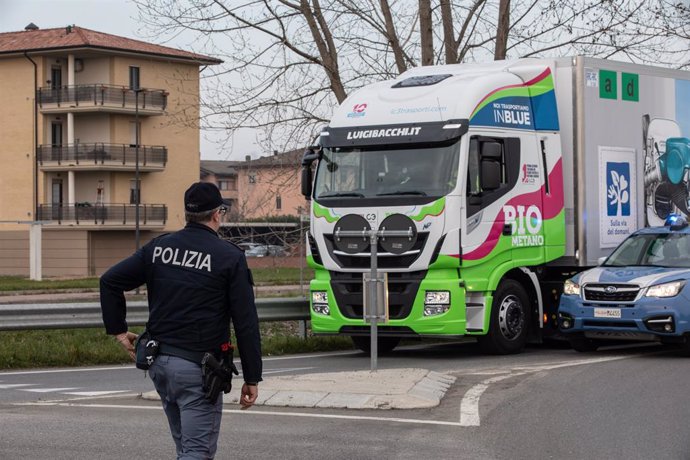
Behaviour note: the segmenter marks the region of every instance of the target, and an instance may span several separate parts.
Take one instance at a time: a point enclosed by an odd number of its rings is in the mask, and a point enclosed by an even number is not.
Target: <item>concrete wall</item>
[[[135,252],[135,240],[133,232],[111,231],[71,231],[57,230],[53,231],[44,229],[42,233],[42,276],[46,278],[57,277],[80,277],[99,276],[114,264]],[[28,277],[30,273],[29,251],[29,231],[0,231],[0,275],[12,275]],[[142,246],[161,233],[143,231],[140,236]]]

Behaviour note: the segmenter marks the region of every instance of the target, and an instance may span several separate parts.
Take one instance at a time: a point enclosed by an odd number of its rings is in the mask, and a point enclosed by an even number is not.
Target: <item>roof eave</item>
[[[39,54],[45,54],[51,52],[86,50],[93,51],[93,50],[110,52],[115,54],[145,56],[152,56],[161,59],[189,63],[193,63],[199,65],[216,65],[224,62],[219,59],[206,56],[193,56],[187,57],[183,56],[179,56],[163,53],[148,52],[135,50],[126,50],[121,48],[90,45],[81,45],[39,48],[21,49],[9,51],[0,51],[0,56],[14,56],[12,55],[22,56],[26,54],[34,55]]]

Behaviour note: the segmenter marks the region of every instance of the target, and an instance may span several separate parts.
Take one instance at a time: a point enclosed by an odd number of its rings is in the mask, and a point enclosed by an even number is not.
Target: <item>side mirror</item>
[[[492,191],[498,189],[501,184],[501,168],[502,146],[497,142],[485,142],[481,144],[481,150],[480,154],[481,158],[481,187],[483,191]]]
[[[487,191],[492,191],[498,189],[500,186],[500,163],[490,160],[485,160],[483,159],[481,163],[481,184],[482,190]]]
[[[607,257],[605,256],[603,257],[599,257],[597,260],[597,266],[599,266],[603,264],[606,261]]]
[[[312,163],[320,158],[320,153],[317,149],[317,147],[310,147],[305,152],[302,159],[301,184],[301,193],[307,200],[311,200],[312,190],[312,184],[313,180],[312,173]]]
[[[301,177],[301,192],[307,200],[311,200],[312,188],[312,172],[311,165],[306,166],[302,166]]]

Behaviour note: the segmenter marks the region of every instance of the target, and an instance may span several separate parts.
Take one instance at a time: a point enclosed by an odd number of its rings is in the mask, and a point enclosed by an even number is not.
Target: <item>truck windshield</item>
[[[676,268],[690,268],[690,234],[685,233],[669,234],[641,234],[632,236],[624,241],[611,255],[605,262],[603,266],[656,266]]]
[[[422,148],[394,149],[371,148],[367,149],[357,148],[325,148],[316,173],[314,198],[325,198],[334,197],[354,199],[393,196],[420,196],[438,197],[446,195],[454,189],[457,183],[460,142],[451,145]]]

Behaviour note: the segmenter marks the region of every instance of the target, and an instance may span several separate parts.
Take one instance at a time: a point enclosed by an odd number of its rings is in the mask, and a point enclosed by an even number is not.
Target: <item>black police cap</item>
[[[185,210],[188,212],[199,213],[209,211],[228,204],[222,197],[219,190],[215,184],[208,182],[198,182],[191,185],[186,191],[184,197]]]

